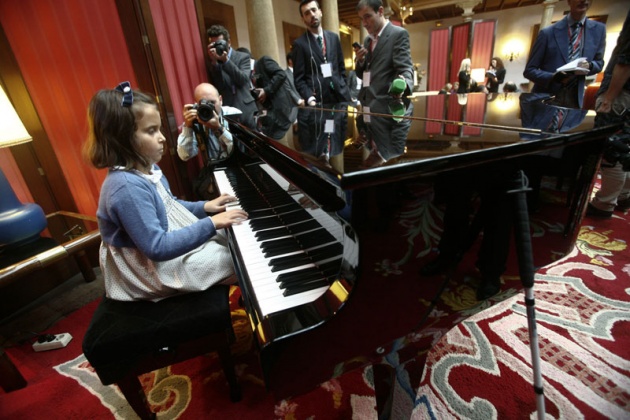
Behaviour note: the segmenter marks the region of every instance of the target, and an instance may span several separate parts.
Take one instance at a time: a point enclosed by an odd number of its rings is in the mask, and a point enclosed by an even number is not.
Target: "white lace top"
[[[102,243],[100,250],[100,265],[104,274],[106,294],[108,298],[121,301],[142,300],[158,301],[166,297],[180,293],[204,290],[217,283],[231,283],[233,271],[232,260],[227,245],[227,240],[223,231],[218,231],[216,235],[194,250],[171,260],[159,262],[150,260],[136,248],[120,248]],[[199,219],[176,201],[166,190],[159,180],[162,176],[161,172],[149,175],[141,174],[154,184],[165,205],[168,222],[168,230],[172,231],[190,225]]]

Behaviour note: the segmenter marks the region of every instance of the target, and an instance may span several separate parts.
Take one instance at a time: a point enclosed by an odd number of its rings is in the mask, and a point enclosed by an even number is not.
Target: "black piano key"
[[[250,225],[254,231],[284,226],[312,219],[309,213],[299,206],[299,210],[294,211],[290,211],[286,213],[281,213],[276,216],[273,216],[265,218],[258,218],[250,220]]]
[[[268,240],[284,236],[289,235],[310,231],[322,227],[316,220],[312,219],[307,221],[299,223],[294,224],[290,226],[284,226],[272,229],[261,231],[256,232],[255,237],[260,241]]]
[[[286,254],[294,252],[301,251],[302,249],[298,243],[294,243],[294,244],[276,248],[265,251],[263,254],[265,258],[272,258],[277,256]]]
[[[261,246],[262,253],[276,253],[275,255],[278,255],[277,252],[280,252],[284,250],[290,251],[291,250],[299,250],[303,249],[298,241],[293,237],[288,237],[277,240],[267,241]]]
[[[321,270],[317,267],[311,267],[305,268],[300,270],[289,273],[284,273],[277,276],[276,281],[280,283],[287,281],[303,279],[308,279],[314,274],[319,274],[321,277]]]
[[[326,229],[322,228],[311,232],[300,234],[295,236],[295,238],[299,243],[303,249],[307,249],[326,244],[331,242],[335,242],[336,240],[333,235],[329,233]]]
[[[283,293],[285,297],[297,294],[316,289],[321,287],[325,287],[329,285],[329,282],[326,280],[314,280],[316,281],[306,283],[293,287],[286,288]]]
[[[340,258],[333,260],[323,264],[319,267],[320,269],[323,273],[325,277],[335,277],[339,274],[339,270],[341,265],[341,256]]]
[[[263,218],[253,219],[248,222],[253,231],[256,231],[265,229],[276,228],[284,225],[279,218],[275,216],[270,216],[272,217],[267,217]]]
[[[284,246],[298,244],[297,238],[293,236],[284,238],[265,241],[261,243],[260,247],[263,252],[273,250],[284,247]]]
[[[307,253],[301,253],[273,259],[268,263],[271,268],[271,272],[275,272],[284,270],[308,264],[313,262],[312,261]]]
[[[279,288],[283,289],[314,281],[319,280],[326,279],[322,272],[316,269],[316,270],[310,273],[301,275],[300,277],[293,277],[285,280],[279,283]]]
[[[308,251],[308,252],[271,259],[268,265],[272,267],[271,271],[274,272],[310,263],[320,261],[337,256],[342,254],[344,246],[339,243],[335,243],[330,245]]]
[[[260,247],[263,252],[271,252],[285,249],[289,250],[298,247],[295,249],[307,249],[326,244],[335,241],[335,239],[329,232],[322,228],[316,230],[291,236],[291,237],[275,240],[271,240],[263,242]]]
[[[307,252],[314,262],[321,261],[337,256],[342,255],[343,251],[343,245],[339,243],[336,243],[310,251]]]
[[[275,228],[256,232],[255,235],[256,239],[260,241],[270,240],[276,238],[291,235],[291,233],[286,226],[282,226],[284,227]]]
[[[300,206],[299,210],[292,212],[278,215],[278,217],[287,225],[300,222],[300,221],[304,221],[312,219],[312,216]]]

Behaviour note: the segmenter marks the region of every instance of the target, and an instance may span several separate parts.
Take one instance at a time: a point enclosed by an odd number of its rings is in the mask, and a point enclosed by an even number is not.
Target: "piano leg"
[[[392,409],[394,390],[395,370],[392,366],[385,364],[372,364],[376,402],[377,415],[379,420],[388,420],[392,418]]]

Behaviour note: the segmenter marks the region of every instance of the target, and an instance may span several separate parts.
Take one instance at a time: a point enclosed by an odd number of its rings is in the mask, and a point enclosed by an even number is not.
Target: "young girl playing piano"
[[[247,218],[247,213],[241,210],[224,211],[226,204],[236,198],[225,194],[211,201],[188,202],[175,198],[170,191],[168,182],[157,165],[163,154],[166,139],[161,132],[161,120],[157,105],[153,98],[139,91],[132,91],[128,82],[123,82],[116,89],[99,91],[91,100],[88,110],[89,133],[84,152],[95,168],[109,168],[101,189],[97,215],[102,240],[99,256],[107,297],[116,300],[149,300],[156,301],[174,294],[204,290],[216,283],[233,283],[233,266],[224,235],[218,231]]]

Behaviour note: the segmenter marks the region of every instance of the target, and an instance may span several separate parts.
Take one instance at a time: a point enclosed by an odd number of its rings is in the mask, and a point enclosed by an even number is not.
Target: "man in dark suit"
[[[344,59],[338,34],[322,29],[321,24],[322,12],[318,1],[301,0],[300,5],[300,14],[307,28],[305,33],[294,41],[292,52],[294,67],[294,81],[298,92],[310,107],[318,104],[333,104],[350,101],[350,93],[347,85]]]
[[[294,67],[294,78],[296,89],[308,106],[317,106],[328,109],[339,110],[346,108],[351,99],[346,76],[344,59],[338,35],[321,27],[322,13],[318,0],[301,0],[299,7],[300,15],[307,29],[304,34],[295,40],[292,47],[292,55]],[[342,151],[347,129],[347,114],[343,112],[328,112],[323,110],[316,112],[305,111],[298,113],[298,141],[303,152],[311,155],[327,165],[331,156],[339,155]]]
[[[224,104],[237,108],[242,112],[241,122],[250,127],[255,127],[254,114],[257,110],[254,99],[250,92],[251,84],[251,65],[249,55],[232,49],[228,31],[220,25],[213,25],[208,29],[207,34],[209,42],[208,51],[210,62],[210,75],[213,85],[217,88],[223,99]]]
[[[277,140],[281,139],[289,129],[295,120],[297,112],[292,112],[298,104],[295,92],[291,88],[290,84],[287,79],[287,73],[278,64],[275,60],[268,56],[263,56],[255,61],[253,76],[254,85],[255,87],[254,92],[260,107],[266,111],[266,115],[259,119],[259,125],[263,133]]]
[[[300,106],[304,105],[305,101],[299,94],[295,85],[294,78],[293,61],[291,52],[286,54],[287,67],[285,70],[287,77],[287,83],[289,84],[291,97],[296,105]]]
[[[355,70],[357,75],[363,82],[358,98],[365,112],[375,111],[384,103],[388,103],[389,113],[399,116],[411,116],[413,112],[413,105],[404,98],[412,93],[414,72],[410,52],[409,33],[401,27],[395,26],[384,16],[384,9],[381,0],[361,0],[357,5],[357,11],[368,34],[361,48],[356,50],[356,61]],[[364,166],[371,167],[377,166],[395,157],[399,156],[404,152],[407,136],[411,123],[411,119],[385,118],[371,116],[363,131],[367,136],[367,146],[370,152],[364,162]],[[361,133],[361,117],[357,122]]]
[[[582,107],[586,75],[593,75],[602,71],[604,63],[603,58],[606,41],[605,24],[587,19],[586,14],[591,2],[587,0],[567,0],[570,10],[569,14],[556,23],[541,30],[537,37],[531,52],[523,74],[526,78],[534,82],[533,93],[545,93],[556,95],[569,91],[572,96],[578,95],[575,101],[578,107]],[[568,72],[556,72],[558,68],[580,58],[578,65],[580,70]]]

